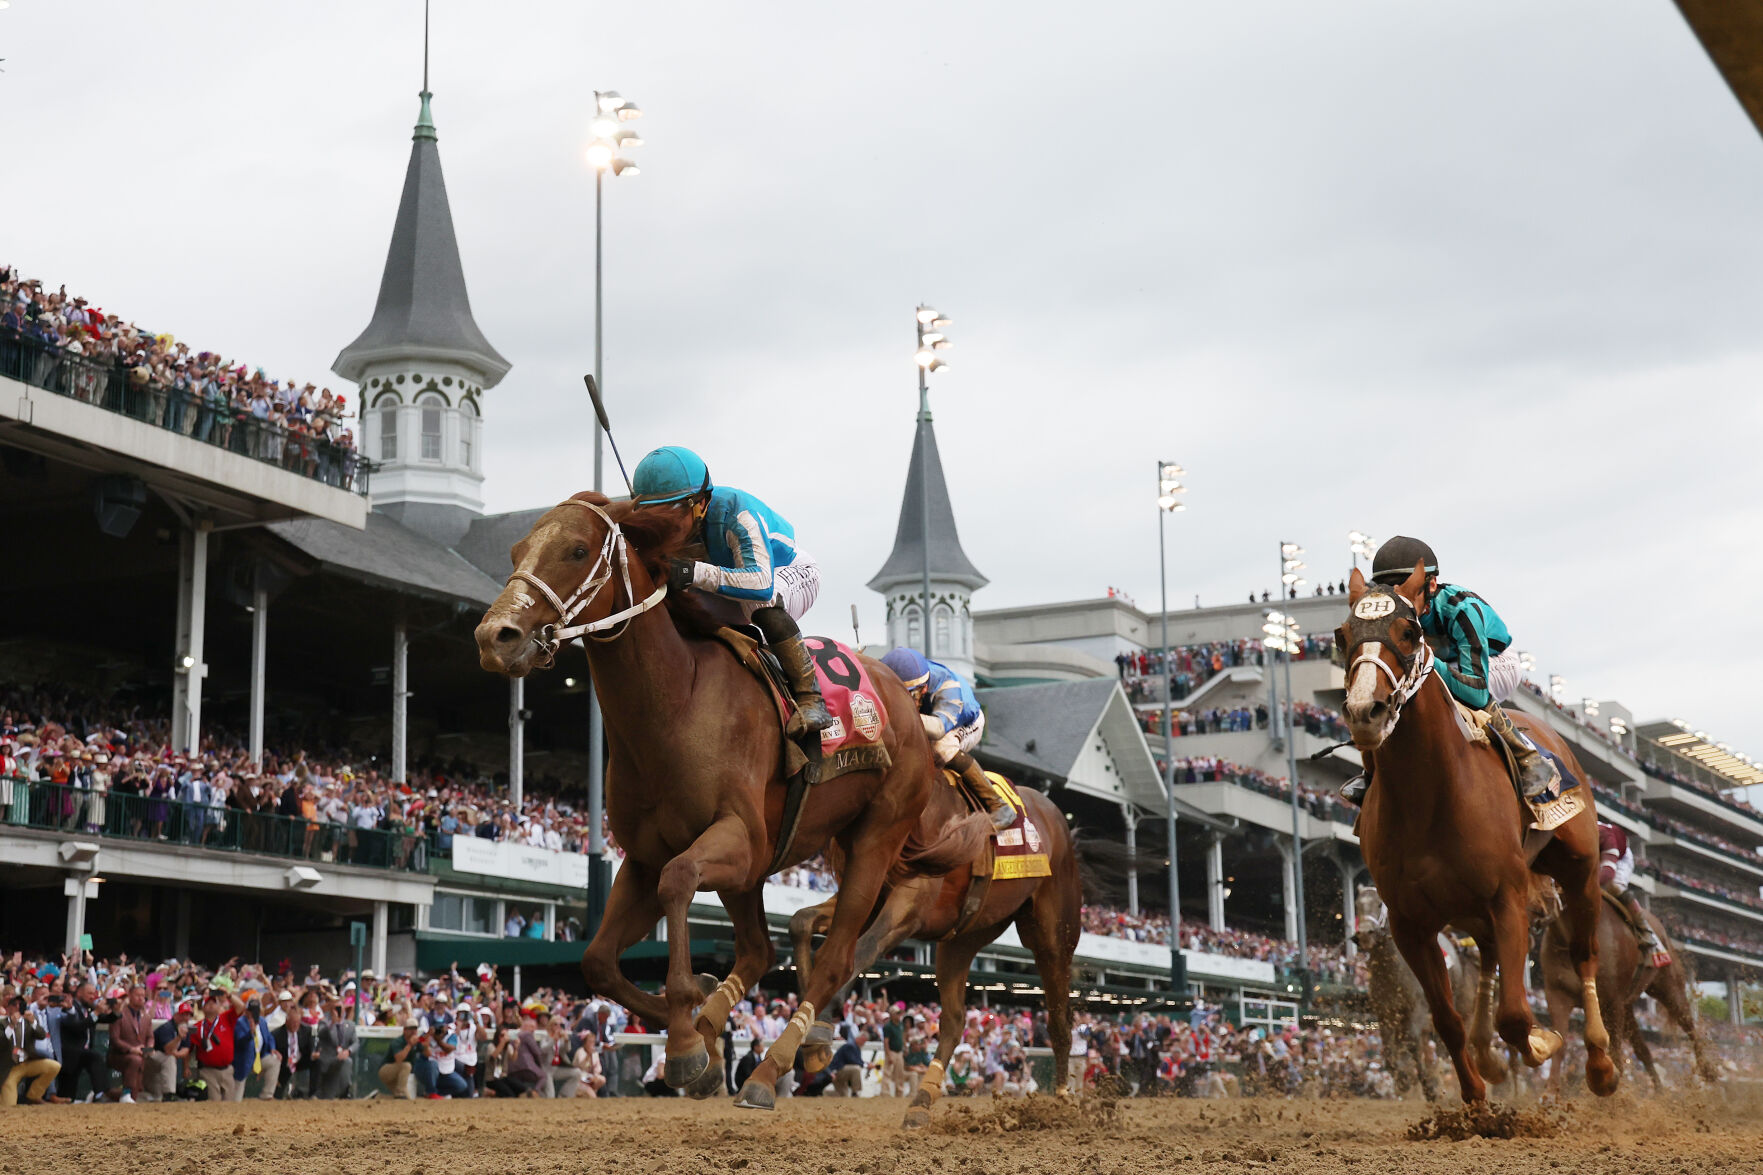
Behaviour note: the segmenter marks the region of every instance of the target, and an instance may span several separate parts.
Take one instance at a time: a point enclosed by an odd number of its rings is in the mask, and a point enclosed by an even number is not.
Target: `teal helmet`
[[[648,453],[637,466],[632,481],[633,494],[647,502],[658,503],[674,502],[713,489],[707,465],[695,452],[680,446],[664,446]]]

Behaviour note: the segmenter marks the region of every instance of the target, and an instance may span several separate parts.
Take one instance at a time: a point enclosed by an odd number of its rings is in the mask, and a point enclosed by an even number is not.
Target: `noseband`
[[[1406,618],[1420,624],[1414,608],[1393,591],[1368,593],[1354,607],[1353,628],[1363,628],[1371,621],[1380,617],[1389,618],[1374,631],[1358,636],[1350,647],[1346,677],[1349,688],[1359,666],[1367,663],[1390,680],[1391,690],[1387,703],[1391,711],[1383,729],[1385,738],[1393,730],[1400,716],[1403,705],[1419,691],[1434,668],[1434,655],[1423,633],[1414,652],[1402,660],[1403,672],[1399,677],[1379,654],[1384,645],[1395,646],[1389,634],[1395,620]],[[1389,601],[1389,607],[1383,608],[1374,601]]]
[[[593,602],[616,573],[620,576],[626,598],[633,599],[629,573],[629,545],[617,523],[598,505],[572,497],[559,504],[580,506],[598,516],[608,528],[598,556],[582,582],[567,598],[561,597],[551,586],[535,575],[523,570],[515,570],[506,581],[507,586],[519,582],[535,588],[557,611],[559,620],[534,630],[531,639],[539,648],[548,667],[562,643],[582,635],[598,641],[611,641],[624,634],[624,627],[604,637],[597,634],[625,623],[658,605],[668,593],[665,581],[645,599],[599,620],[579,625],[573,624],[574,619]]]

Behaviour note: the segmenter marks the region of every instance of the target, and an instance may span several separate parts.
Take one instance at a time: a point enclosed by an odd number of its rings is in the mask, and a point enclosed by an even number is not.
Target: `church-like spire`
[[[497,384],[511,367],[483,335],[472,316],[447,197],[431,110],[427,73],[427,19],[425,11],[424,84],[404,186],[373,318],[364,332],[340,352],[332,367],[340,376],[359,382],[368,368],[383,362],[408,360],[457,363],[479,375],[484,388]]]
[[[989,582],[970,561],[961,546],[937,446],[933,425],[927,419],[916,433],[893,550],[883,567],[869,582],[870,589],[886,594],[889,588],[905,584],[917,584],[923,576],[925,551],[924,503],[928,485],[930,574],[933,581],[956,584],[973,591]],[[921,462],[921,446],[928,443],[928,460]]]

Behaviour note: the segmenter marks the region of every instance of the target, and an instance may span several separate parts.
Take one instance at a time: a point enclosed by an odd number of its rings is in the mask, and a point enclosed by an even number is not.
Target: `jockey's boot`
[[[1670,955],[1653,930],[1638,899],[1630,889],[1620,896],[1623,904],[1629,913],[1631,926],[1635,932],[1640,953],[1647,958],[1652,966],[1660,969],[1669,965]]]
[[[1340,797],[1356,806],[1362,806],[1366,794],[1370,785],[1372,768],[1368,763],[1360,774],[1342,784],[1339,790]]]
[[[1488,729],[1496,732],[1515,756],[1521,789],[1527,800],[1533,800],[1560,782],[1560,774],[1553,762],[1538,751],[1518,730],[1503,707],[1496,703],[1490,705],[1484,713],[1489,715]]]
[[[789,721],[786,732],[792,738],[821,731],[832,725],[833,721],[820,692],[813,663],[794,620],[783,607],[769,606],[754,611],[751,620],[760,630],[788,679],[796,710]]]
[[[963,751],[955,754],[946,765],[963,779],[987,808],[994,827],[1000,831],[1009,827],[1016,819],[1017,812],[1000,793],[979,764],[969,753]]]

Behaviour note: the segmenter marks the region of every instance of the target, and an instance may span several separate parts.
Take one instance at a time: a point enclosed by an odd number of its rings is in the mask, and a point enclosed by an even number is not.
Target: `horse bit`
[[[626,599],[634,599],[629,576],[629,545],[617,523],[598,505],[576,498],[568,498],[559,505],[576,505],[588,510],[605,522],[607,531],[597,558],[581,584],[565,599],[535,574],[516,569],[505,583],[510,586],[518,581],[534,588],[557,610],[559,621],[536,628],[530,638],[541,650],[548,668],[563,642],[585,635],[597,641],[608,642],[624,634],[625,627],[604,636],[597,635],[606,630],[628,622],[659,604],[668,592],[665,581],[643,600],[597,621],[576,625],[573,620],[594,601],[616,572],[620,575]]]

